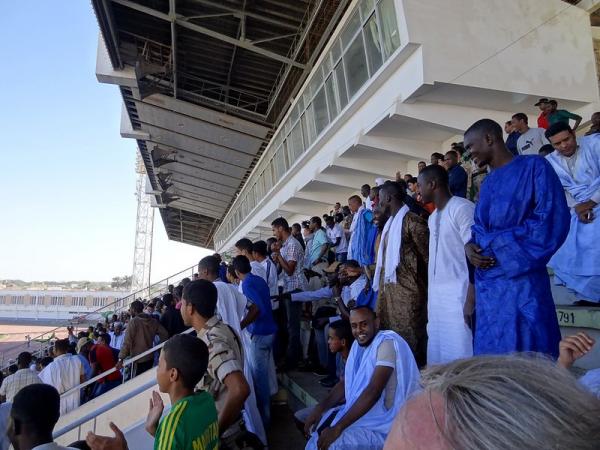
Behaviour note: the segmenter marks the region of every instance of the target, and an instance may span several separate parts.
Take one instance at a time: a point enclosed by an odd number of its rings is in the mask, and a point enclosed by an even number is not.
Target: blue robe
[[[377,231],[376,227],[373,223],[373,216],[371,211],[364,209],[358,212],[357,224],[354,231],[354,235],[351,240],[351,252],[352,259],[356,260],[361,266],[366,266],[374,263],[374,241]]]
[[[475,275],[476,303],[476,329],[474,341],[474,354],[501,354],[526,351],[540,352],[558,357],[558,345],[561,338],[546,265],[565,240],[569,229],[569,212],[561,184],[550,164],[540,156],[518,156],[506,165],[491,172],[483,183],[475,213],[475,222],[473,226],[473,241],[484,250],[482,254],[495,257],[496,265],[489,269],[477,269]]]
[[[600,302],[600,245],[598,241],[600,237],[600,133],[580,138],[576,159],[572,174],[565,159],[555,151],[546,157],[555,170],[573,206],[591,199],[599,204],[592,210],[596,218],[589,224],[582,223],[572,207],[570,221],[570,229],[567,239],[563,245],[550,261],[549,266],[553,268],[556,281],[565,285],[576,292],[583,299]]]

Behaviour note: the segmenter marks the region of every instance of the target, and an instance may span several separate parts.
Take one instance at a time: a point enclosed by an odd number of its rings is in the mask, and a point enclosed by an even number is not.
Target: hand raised
[[[111,421],[110,427],[115,434],[115,437],[97,435],[90,431],[86,438],[86,442],[92,450],[128,450],[127,442],[121,430]]]

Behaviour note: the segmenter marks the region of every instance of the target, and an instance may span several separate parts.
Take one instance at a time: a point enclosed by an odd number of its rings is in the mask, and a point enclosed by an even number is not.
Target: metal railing
[[[77,428],[78,428],[78,435],[77,440],[81,440],[81,426],[93,420],[92,431],[95,432],[96,428],[97,418],[102,414],[130,399],[138,395],[157,384],[156,378],[153,379],[131,390],[118,398],[98,407],[90,412],[73,421],[64,427],[54,431],[53,436],[56,439],[65,434]],[[111,374],[120,370],[116,366],[92,378],[61,394],[61,397],[66,397],[78,392],[82,389]],[[165,341],[144,352],[139,354],[134,357],[126,359],[123,363],[123,367],[132,366],[136,362],[148,355],[160,350],[165,345]],[[189,328],[180,334],[187,334],[193,332],[194,328]],[[123,384],[133,379],[133,377],[127,380],[122,376]]]
[[[95,320],[104,314],[116,314],[128,307],[131,302],[137,298],[150,297],[160,292],[164,292],[170,284],[176,284],[188,276],[191,280],[198,265],[194,265],[174,274],[117,300],[69,321],[67,325],[57,327],[29,339],[29,341],[4,349],[2,355],[2,359],[0,365],[0,370],[4,370],[15,361],[11,358],[5,364],[4,359],[4,355],[10,352],[12,353],[16,350],[22,348],[22,351],[29,351],[31,342],[36,340],[43,341],[46,337],[66,332],[68,327],[74,326],[74,333],[76,333],[79,325],[89,323],[85,321]],[[44,344],[42,341],[39,349],[31,353],[35,356],[43,355],[51,346],[50,341]],[[115,308],[111,310],[108,308]]]
[[[66,426],[53,432],[54,439],[56,439],[78,427],[78,435],[77,440],[81,440],[81,426],[93,420],[92,432],[96,432],[96,425],[98,416],[106,412],[128,400],[138,395],[157,384],[156,378],[142,385],[111,401],[106,404],[101,406],[87,414],[82,416],[78,419],[75,420]]]
[[[121,370],[115,366],[107,371],[103,372],[63,393],[60,397],[66,397],[75,393],[82,389],[111,374]],[[122,366],[123,370],[125,367],[132,366],[136,362],[145,357],[161,349],[165,345],[166,341],[165,341],[131,358],[124,360]],[[133,377],[126,379],[123,375],[122,380],[122,384],[134,378]],[[180,334],[187,334],[193,331],[193,328],[190,328]],[[132,369],[131,373],[133,373]]]

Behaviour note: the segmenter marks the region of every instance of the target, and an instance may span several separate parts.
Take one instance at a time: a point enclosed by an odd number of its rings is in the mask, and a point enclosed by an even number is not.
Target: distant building
[[[126,296],[127,292],[111,291],[70,291],[59,289],[51,290],[0,290],[0,319],[24,319],[45,320],[49,319],[72,320],[83,315],[91,313],[101,308],[105,308],[102,312],[110,312],[123,306],[121,299]],[[99,313],[98,318],[102,316]]]

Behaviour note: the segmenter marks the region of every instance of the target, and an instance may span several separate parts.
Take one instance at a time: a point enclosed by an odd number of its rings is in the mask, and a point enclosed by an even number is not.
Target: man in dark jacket
[[[129,311],[132,318],[126,328],[124,341],[119,354],[119,365],[121,365],[123,360],[128,357],[134,357],[150,349],[154,346],[154,338],[158,334],[160,342],[167,340],[169,335],[166,329],[153,317],[143,312],[144,305],[141,301],[137,300],[131,303]],[[154,360],[154,356],[151,352],[134,363],[133,368],[132,377],[140,374],[152,368]]]

